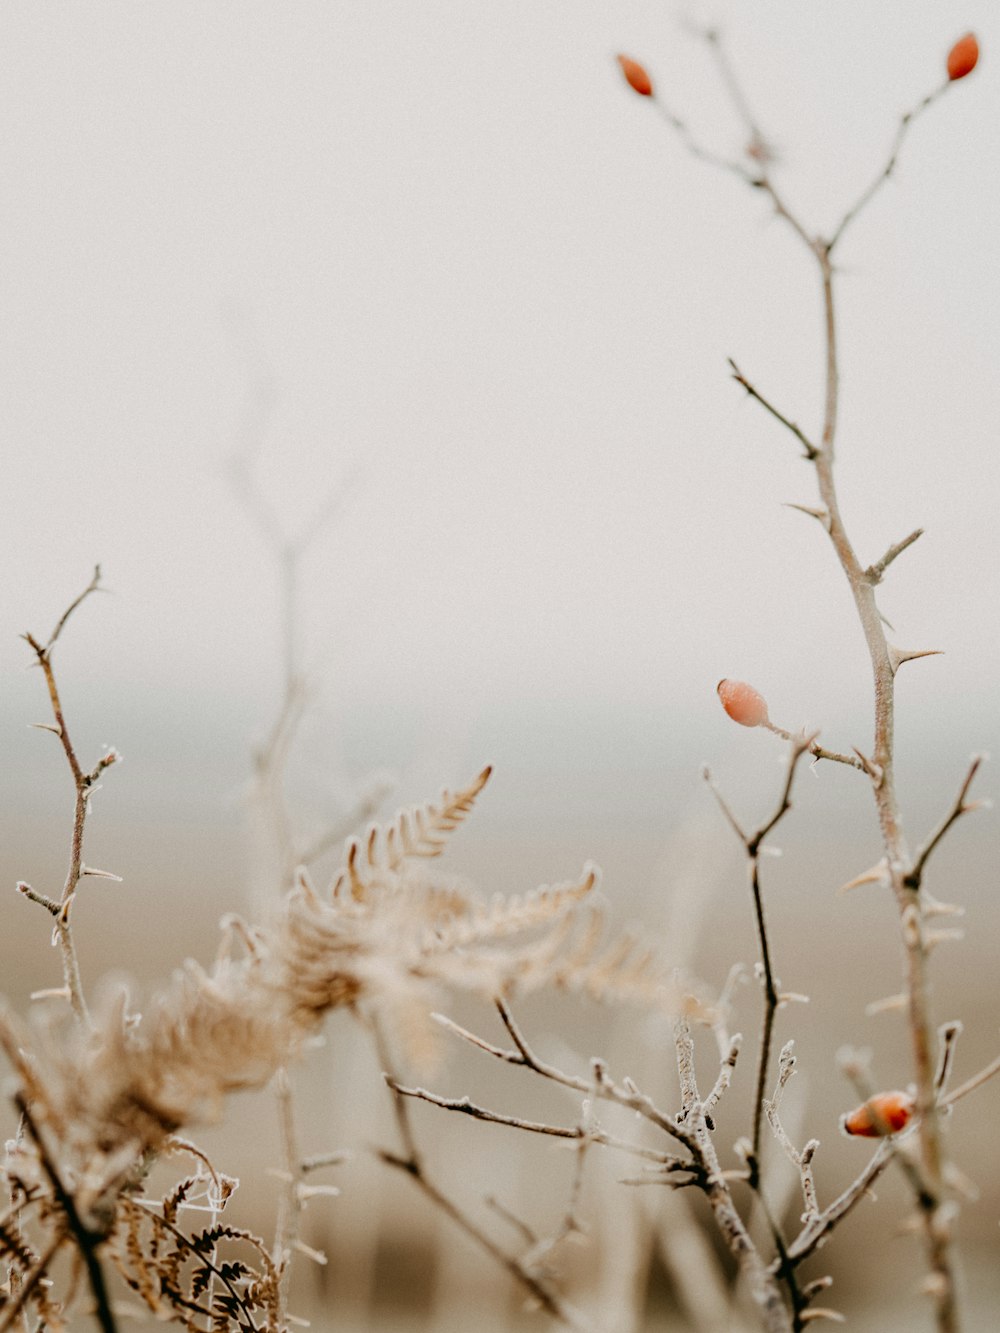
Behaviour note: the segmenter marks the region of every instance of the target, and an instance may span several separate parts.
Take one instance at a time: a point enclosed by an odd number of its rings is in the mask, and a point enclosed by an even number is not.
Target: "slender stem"
[[[759,879],[759,862],[756,856],[750,862],[750,875],[762,969],[765,1002],[758,1056],[753,1113],[751,1175],[751,1182],[754,1187],[759,1183],[760,1153],[765,1098],[775,1017],[779,1002],[771,961],[769,944]]]
[[[301,1184],[303,1175],[301,1155],[294,1113],[294,1096],[287,1068],[281,1067],[275,1077],[275,1086],[283,1166],[287,1178],[279,1203],[272,1259],[277,1267],[281,1268],[280,1293],[283,1305],[287,1300],[291,1271],[291,1251],[298,1237],[302,1210]]]
[[[392,1070],[387,1044],[376,1021],[371,1026],[384,1077],[392,1095],[394,1113],[403,1149],[402,1156],[382,1150],[379,1155],[384,1163],[406,1173],[432,1202],[463,1229],[472,1239],[518,1281],[548,1314],[571,1329],[586,1330],[590,1327],[579,1313],[570,1305],[545,1281],[515,1256],[510,1254],[438,1188],[430,1178],[415,1139],[406,1098]]]
[[[84,772],[69,735],[52,664],[52,650],[70,617],[89,595],[99,590],[101,567],[96,566],[90,583],[63,613],[48,640],[43,644],[28,632],[23,637],[34,651],[45,678],[55,724],[53,728],[59,739],[73,777],[75,796],[69,864],[55,919],[55,933],[60,949],[66,992],[73,1011],[79,1021],[90,1026],[90,1017],[84,995],[70,921],[72,905],[80,879],[85,872],[83,861],[83,842],[90,795],[100,775],[119,758],[116,750],[108,750],[91,772]],[[49,908],[49,901],[33,893],[25,894]]]

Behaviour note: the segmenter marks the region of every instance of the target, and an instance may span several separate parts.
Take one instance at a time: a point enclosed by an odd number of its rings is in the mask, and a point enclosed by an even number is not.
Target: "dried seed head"
[[[954,44],[947,56],[947,69],[948,79],[953,82],[966,77],[976,67],[979,57],[979,44],[974,34],[968,32]]]
[[[640,96],[653,97],[653,87],[651,79],[645,68],[638,62],[626,56],[619,54],[616,58],[620,66],[625,79],[631,88]]]
[[[723,679],[717,684],[717,692],[727,715],[742,726],[755,727],[768,722],[768,712],[765,700],[752,686],[745,682]]]
[[[892,1091],[877,1094],[851,1112],[841,1117],[841,1128],[847,1135],[867,1137],[880,1137],[898,1132],[906,1126],[913,1114],[914,1102],[912,1097],[902,1091]]]

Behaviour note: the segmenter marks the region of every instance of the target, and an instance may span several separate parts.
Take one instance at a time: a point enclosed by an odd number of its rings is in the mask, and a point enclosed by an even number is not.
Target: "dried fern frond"
[[[381,883],[386,876],[399,873],[408,859],[436,858],[444,851],[448,837],[464,820],[492,773],[492,766],[486,766],[468,786],[453,794],[445,788],[438,801],[398,813],[388,825],[371,824],[364,841],[353,838],[346,843],[344,867],[335,875],[331,892],[335,896],[347,889],[356,901],[362,901],[373,885]]]
[[[194,1206],[221,1210],[234,1187],[179,1131],[217,1118],[230,1092],[263,1086],[298,1053],[332,1009],[372,1009],[393,1043],[417,1066],[436,1059],[439,1027],[430,1020],[448,990],[507,997],[553,986],[600,1000],[637,1000],[660,1007],[679,1004],[656,953],[631,934],[607,942],[597,897],[598,871],[588,864],[578,878],[507,898],[486,896],[429,866],[467,814],[490,774],[485,768],[469,786],[371,831],[363,844],[351,840],[329,898],[322,898],[302,874],[265,923],[253,927],[231,916],[223,923],[223,944],[210,970],[189,961],[139,1021],[122,992],[108,999],[91,1032],[53,1026],[29,1030],[0,1012],[0,1040],[25,1098],[45,1133],[8,1151],[7,1178],[34,1230],[30,1240],[0,1226],[0,1250],[17,1274],[29,1273],[48,1244],[70,1239],[54,1177],[71,1182],[80,1214],[109,1225],[107,1249],[124,1279],[152,1313],[198,1330],[253,1326],[279,1333],[280,1271],[254,1236],[220,1225],[189,1235],[180,1220]],[[154,1156],[187,1151],[197,1165],[156,1202],[144,1197],[145,1175]],[[59,1301],[40,1290],[36,1304],[52,1328],[61,1316]],[[236,1258],[216,1256],[216,1247],[244,1246]]]

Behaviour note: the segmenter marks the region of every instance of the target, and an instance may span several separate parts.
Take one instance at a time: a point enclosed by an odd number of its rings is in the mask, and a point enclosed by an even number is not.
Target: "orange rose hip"
[[[755,727],[768,722],[768,711],[766,703],[762,695],[748,683],[724,678],[717,684],[717,692],[727,715],[742,726]]]
[[[876,1094],[857,1108],[841,1117],[841,1127],[847,1135],[866,1137],[880,1137],[898,1132],[906,1126],[913,1114],[914,1104],[912,1097],[900,1090]]]
[[[621,68],[623,74],[630,87],[639,95],[649,97],[653,96],[653,87],[651,79],[645,68],[638,62],[626,56],[619,54],[616,58]]]
[[[956,42],[948,53],[947,62],[947,73],[950,81],[954,81],[964,78],[976,67],[979,57],[979,47],[977,39],[973,33],[967,33]]]

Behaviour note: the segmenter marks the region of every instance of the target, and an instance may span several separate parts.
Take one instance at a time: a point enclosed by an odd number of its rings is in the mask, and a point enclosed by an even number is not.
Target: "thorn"
[[[796,510],[814,518],[820,522],[828,532],[830,529],[830,517],[827,509],[815,508],[791,502],[785,502],[784,507],[790,508]]]
[[[80,871],[80,877],[84,876],[111,880],[117,882],[123,882],[122,877],[107,871],[82,865]]]
[[[974,1203],[980,1196],[980,1191],[975,1183],[952,1163],[947,1161],[943,1168],[943,1174],[946,1185],[967,1202]]]
[[[854,889],[870,883],[886,884],[887,880],[887,864],[884,858],[869,869],[839,887],[836,891],[838,895],[842,895]],[[856,751],[864,762],[863,756]]]
[[[59,988],[50,988],[32,992],[29,997],[30,1001],[35,1001],[53,998],[54,999],[70,1000],[70,993],[68,987],[61,987]]]
[[[295,1240],[292,1246],[293,1249],[311,1259],[320,1266],[326,1266],[328,1263],[328,1257],[322,1252],[307,1245],[300,1240]]]
[[[45,723],[36,723],[32,724],[28,724],[30,728],[44,730],[50,732],[60,738],[62,737],[62,728],[56,725]]]
[[[888,648],[891,669],[894,675],[902,664],[909,661],[933,655],[940,655],[944,650],[902,650],[889,643]]]
[[[863,768],[866,773],[877,787],[881,786],[884,775],[882,767],[866,756],[856,747],[852,747],[853,752],[858,756]]]
[[[945,903],[933,898],[926,889],[921,892],[920,902],[924,918],[931,918],[941,916],[964,916],[965,908],[957,904]]]
[[[866,1016],[873,1017],[883,1013],[904,1011],[907,1007],[909,997],[904,993],[898,993],[869,1003],[865,1008]]]
[[[928,953],[939,944],[950,942],[961,941],[966,936],[963,928],[945,928],[924,932],[924,948]]]

